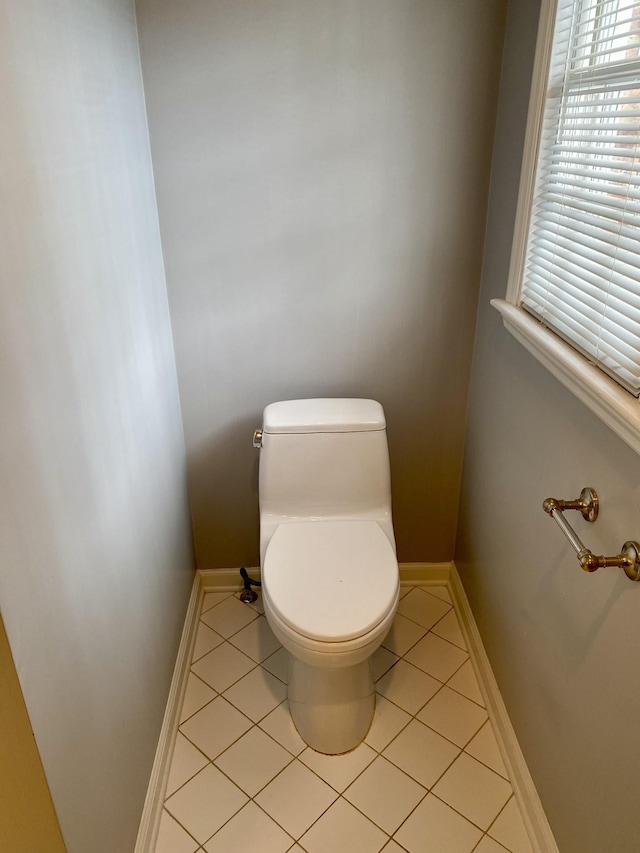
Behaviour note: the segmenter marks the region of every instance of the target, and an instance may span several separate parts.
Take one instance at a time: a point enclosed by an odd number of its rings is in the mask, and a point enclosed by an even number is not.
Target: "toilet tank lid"
[[[381,404],[373,400],[349,398],[322,398],[318,399],[292,400],[273,403],[265,408],[263,416],[263,432],[270,434],[334,432],[354,432],[384,430],[386,426],[384,412]]]

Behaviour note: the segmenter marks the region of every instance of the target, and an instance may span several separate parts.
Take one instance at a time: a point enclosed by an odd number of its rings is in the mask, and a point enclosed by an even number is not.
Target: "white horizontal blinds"
[[[521,304],[636,395],[640,395],[640,0],[560,0],[558,9],[525,264]]]

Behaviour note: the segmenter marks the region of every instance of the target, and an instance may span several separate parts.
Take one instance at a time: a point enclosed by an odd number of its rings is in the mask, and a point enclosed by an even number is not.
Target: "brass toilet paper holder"
[[[586,521],[593,522],[597,519],[599,511],[599,500],[597,494],[593,488],[587,487],[581,491],[580,497],[576,500],[567,500],[552,498],[547,498],[543,503],[543,509],[554,519],[569,541],[584,571],[593,572],[600,568],[609,567],[616,567],[623,568],[627,577],[634,581],[640,581],[640,544],[633,540],[626,541],[622,546],[620,553],[612,557],[601,556],[596,555],[584,545],[567,520],[564,516],[564,510],[578,510]]]

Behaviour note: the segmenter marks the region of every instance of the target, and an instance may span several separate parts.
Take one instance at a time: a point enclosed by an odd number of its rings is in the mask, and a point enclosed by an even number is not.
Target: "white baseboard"
[[[470,658],[483,694],[491,721],[512,785],[534,853],[558,853],[558,849],[510,720],[481,638],[460,578],[455,565],[452,565],[448,586],[462,625],[462,629],[470,654]]]
[[[179,723],[178,715],[183,701],[196,634],[202,598],[204,594],[198,574],[196,572],[192,588],[173,674],[161,730],[144,805],[134,853],[154,853],[156,844],[170,766]]]
[[[435,563],[399,563],[401,586],[410,586],[447,585],[453,563],[449,562]],[[238,568],[232,569],[209,569],[199,570],[200,581],[204,591],[233,592],[240,590],[243,585]],[[247,567],[247,571],[250,577],[255,580],[260,580],[261,574],[259,567]]]

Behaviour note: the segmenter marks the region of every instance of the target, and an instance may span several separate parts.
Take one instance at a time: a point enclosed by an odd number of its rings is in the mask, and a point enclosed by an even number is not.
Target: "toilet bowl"
[[[355,748],[365,737],[373,716],[375,700],[371,658],[391,627],[398,601],[399,579],[390,508],[390,487],[384,416],[378,402],[357,400],[326,400],[318,401],[292,401],[267,407],[263,423],[260,471],[262,593],[266,617],[275,636],[290,653],[292,661],[288,687],[289,709],[302,739],[316,751],[335,755]]]

